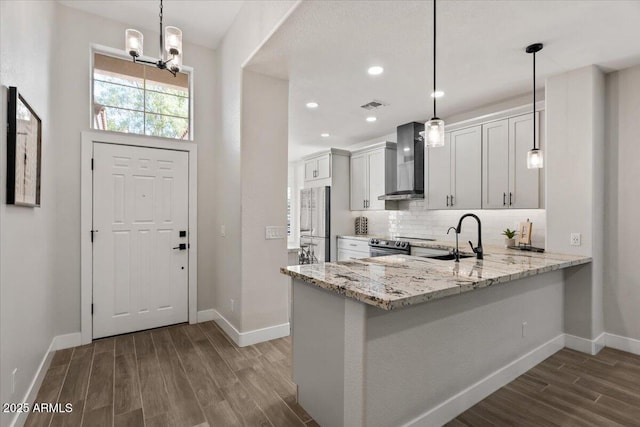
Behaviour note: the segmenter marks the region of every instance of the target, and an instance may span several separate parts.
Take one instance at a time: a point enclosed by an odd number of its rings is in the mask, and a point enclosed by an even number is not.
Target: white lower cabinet
[[[354,239],[342,237],[337,238],[338,261],[347,261],[351,259],[360,259],[369,257],[369,251],[368,240],[360,239]]]
[[[426,154],[426,165],[427,191],[425,204],[428,209],[480,209],[482,201],[482,175],[481,170],[482,160],[482,136],[481,125],[446,133],[445,147],[429,148]]]

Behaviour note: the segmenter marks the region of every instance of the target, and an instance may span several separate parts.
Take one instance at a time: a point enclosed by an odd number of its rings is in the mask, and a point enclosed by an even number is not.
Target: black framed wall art
[[[8,96],[7,156],[7,204],[32,207],[40,206],[41,184],[41,165],[42,123],[39,117],[18,91],[16,87],[9,87]]]

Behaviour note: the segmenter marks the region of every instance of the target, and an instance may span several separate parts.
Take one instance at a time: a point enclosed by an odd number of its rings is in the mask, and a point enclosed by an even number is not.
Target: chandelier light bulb
[[[125,34],[125,38],[126,50],[129,55],[135,58],[143,56],[143,34],[135,29],[127,29]]]
[[[165,50],[171,55],[179,55],[182,51],[182,31],[176,27],[170,26],[165,27]]]

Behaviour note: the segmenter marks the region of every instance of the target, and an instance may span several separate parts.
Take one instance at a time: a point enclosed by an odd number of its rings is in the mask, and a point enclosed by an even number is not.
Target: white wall
[[[605,227],[604,302],[605,330],[610,333],[640,340],[640,279],[635,264],[638,260],[640,235],[636,224],[640,207],[640,192],[637,187],[640,182],[640,169],[637,164],[640,157],[640,145],[637,140],[640,133],[640,65],[607,75],[606,144],[606,175]]]
[[[596,66],[589,66],[549,78],[546,85],[547,144],[544,169],[548,183],[546,199],[547,219],[547,249],[554,251],[593,257],[593,262],[573,271],[566,281],[565,292],[565,329],[567,333],[590,339],[596,338],[603,330],[602,287],[603,267],[604,127],[604,75]],[[570,233],[581,233],[582,246],[570,246]]]
[[[213,261],[215,292],[215,309],[237,329],[242,331],[241,317],[242,303],[241,299],[242,269],[242,244],[251,244],[251,239],[246,240],[242,239],[242,205],[241,128],[242,66],[278,25],[296,3],[292,1],[266,1],[262,2],[246,2],[222,42],[217,52],[216,86],[218,95],[215,120],[218,124],[215,130],[215,151],[213,167],[215,175],[213,192],[215,202],[213,243],[215,250]],[[232,311],[230,302],[233,298],[238,309]],[[221,235],[222,226],[226,231],[226,236]],[[282,182],[281,192],[285,188],[286,182]]]
[[[90,117],[90,47],[92,43],[123,49],[124,32],[128,25],[57,4],[57,44],[58,48],[53,59],[53,74],[52,101],[54,105],[53,133],[63,148],[57,151],[55,161],[58,166],[54,179],[59,213],[56,228],[56,269],[55,280],[58,286],[55,298],[59,307],[56,334],[80,331],[80,132],[89,129]],[[210,261],[213,257],[213,210],[216,206],[212,194],[214,172],[211,167],[214,149],[215,60],[213,50],[184,42],[184,64],[194,67],[194,134],[199,156],[198,235],[199,248],[198,297],[199,309],[213,307],[213,267]],[[153,52],[152,45],[157,38],[152,32],[144,31],[148,51]]]
[[[56,313],[65,309],[54,298],[60,288],[54,280],[55,255],[59,250],[55,236],[57,198],[55,184],[56,160],[58,152],[65,149],[60,139],[54,137],[52,126],[54,122],[53,111],[57,106],[56,100],[51,97],[51,74],[56,45],[56,30],[54,23],[57,8],[54,2],[4,2],[0,3],[0,84],[3,88],[0,109],[0,254],[0,402],[21,402],[34,375],[51,342],[57,328]],[[16,86],[42,120],[42,188],[40,208],[6,206],[6,143],[7,91],[5,86]],[[14,415],[2,412],[0,425],[7,426]],[[11,372],[17,367],[15,394],[11,392]]]
[[[288,108],[288,81],[281,80],[244,70],[242,76],[242,141],[241,145],[242,181],[242,262],[241,327],[244,331],[288,323],[288,278],[279,272],[279,268],[288,264],[287,238],[265,240],[265,226],[281,226],[286,232]]]

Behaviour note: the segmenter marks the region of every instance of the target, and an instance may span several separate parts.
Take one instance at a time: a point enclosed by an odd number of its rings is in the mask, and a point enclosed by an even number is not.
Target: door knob
[[[179,245],[173,248],[174,250],[177,249],[182,250],[186,250],[187,248],[187,244],[185,243],[180,243]]]

